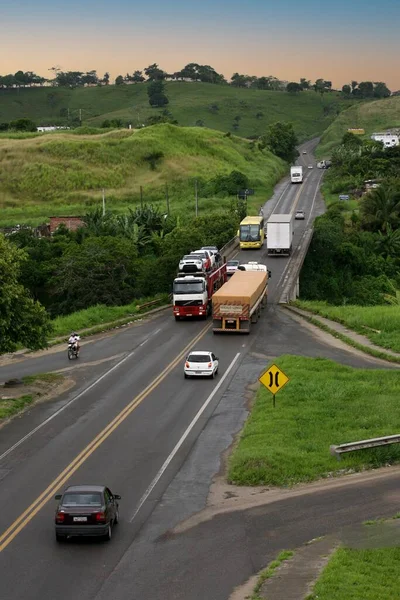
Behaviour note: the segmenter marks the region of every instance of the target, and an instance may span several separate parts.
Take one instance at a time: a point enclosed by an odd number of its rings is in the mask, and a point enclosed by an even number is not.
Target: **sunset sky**
[[[172,73],[190,62],[210,65],[229,79],[235,71],[252,75],[273,75],[281,79],[298,81],[301,76],[315,81],[319,77],[332,81],[335,88],[353,80],[385,81],[391,90],[400,89],[399,53],[400,0],[382,0],[373,3],[362,0],[337,0],[333,1],[309,0],[205,0],[194,2],[180,0],[141,2],[134,0],[69,0],[5,0],[0,6],[0,74],[31,70],[45,77],[50,77],[50,68],[57,65],[63,70],[96,70],[101,77],[108,70],[113,80],[119,74],[125,75],[155,62],[164,70]]]

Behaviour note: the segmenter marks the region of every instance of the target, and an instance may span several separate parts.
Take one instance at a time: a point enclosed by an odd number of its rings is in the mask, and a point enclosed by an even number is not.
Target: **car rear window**
[[[188,358],[188,362],[207,363],[210,361],[210,356],[208,355],[200,355],[190,354]]]
[[[64,506],[102,506],[102,497],[100,493],[82,492],[80,493],[68,493],[64,495],[62,502]]]
[[[239,261],[227,261],[227,266],[237,266],[239,263]]]

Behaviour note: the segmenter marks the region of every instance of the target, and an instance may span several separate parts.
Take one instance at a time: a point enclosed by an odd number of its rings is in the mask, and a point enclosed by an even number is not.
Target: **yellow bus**
[[[238,235],[241,249],[252,248],[261,248],[263,244],[265,235],[264,232],[264,216],[248,216],[242,220],[239,226]]]

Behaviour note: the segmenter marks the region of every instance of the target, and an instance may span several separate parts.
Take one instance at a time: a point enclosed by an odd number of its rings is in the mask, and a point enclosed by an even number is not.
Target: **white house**
[[[38,132],[50,132],[60,130],[69,130],[70,128],[71,127],[63,126],[38,126],[37,129]]]
[[[400,142],[399,141],[399,135],[390,132],[386,132],[384,133],[374,133],[371,135],[371,139],[382,142],[385,148],[386,147],[391,147],[398,146]]]

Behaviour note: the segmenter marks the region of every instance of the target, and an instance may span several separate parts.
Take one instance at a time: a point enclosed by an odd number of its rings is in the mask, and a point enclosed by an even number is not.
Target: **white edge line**
[[[107,371],[100,377],[59,409],[44,421],[41,423],[3,453],[0,457],[0,461],[10,454],[14,450],[31,437],[44,426],[50,422],[67,408],[75,402],[99,383],[106,377],[131,357],[136,352],[138,348],[137,348],[128,354],[115,365]],[[151,333],[145,341],[147,341],[162,330],[158,329]]]
[[[155,487],[181,447],[191,431],[211,401],[227,377],[238,359],[241,353],[237,353],[217,385],[208,397],[187,428],[167,458],[151,483],[141,498],[135,511],[129,522],[133,521],[139,512],[145,502]]]

